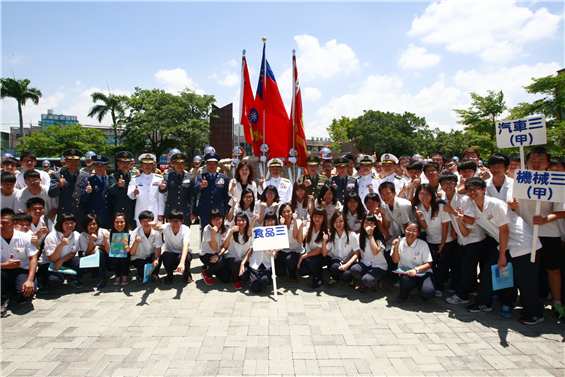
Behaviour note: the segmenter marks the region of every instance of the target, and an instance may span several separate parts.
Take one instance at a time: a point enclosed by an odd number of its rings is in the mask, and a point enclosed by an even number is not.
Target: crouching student
[[[323,277],[323,267],[328,266],[331,261],[331,257],[327,255],[325,257],[322,253],[322,244],[323,236],[327,231],[327,217],[326,210],[320,206],[313,209],[311,220],[305,238],[306,252],[300,256],[297,265],[299,273],[303,276],[308,275],[312,276],[312,280],[311,288],[316,289],[324,284]]]
[[[161,233],[157,230],[152,228],[154,224],[154,214],[150,211],[142,211],[138,216],[140,226],[135,229],[130,239],[130,248],[131,262],[137,270],[136,277],[136,282],[143,284],[145,272],[145,264],[151,264],[154,268],[149,280],[160,285],[161,279],[159,278],[161,250],[163,242]],[[177,210],[170,210],[172,212]]]
[[[48,288],[54,288],[63,284],[64,278],[62,274],[48,270],[50,263],[54,263],[54,270],[57,270],[64,266],[77,271],[77,276],[70,275],[67,279],[69,284],[77,288],[81,288],[85,286],[80,279],[84,271],[79,268],[80,264],[80,259],[77,255],[78,247],[79,233],[75,231],[77,224],[77,218],[72,214],[66,213],[58,216],[56,224],[53,231],[47,235],[45,239],[43,252],[39,259],[38,279],[44,286],[43,292],[48,292]]]
[[[208,268],[202,272],[202,276],[206,285],[211,285],[215,284],[212,278],[215,274],[223,284],[230,282],[230,272],[227,266],[227,261],[224,257],[219,255],[223,243],[228,232],[224,223],[224,215],[217,209],[210,210],[209,220],[209,224],[204,227],[201,241],[200,254],[200,261]]]
[[[392,259],[399,267],[410,268],[405,275],[400,275],[400,292],[396,300],[399,303],[404,303],[407,299],[411,290],[416,286],[420,295],[424,300],[432,299],[435,295],[435,287],[432,269],[433,260],[427,243],[418,237],[420,234],[420,226],[415,222],[409,222],[405,229],[405,237],[393,240],[393,246]],[[420,277],[415,274],[425,274]]]
[[[330,222],[330,229],[329,236],[324,234],[322,246],[322,254],[325,256],[329,255],[331,259],[329,267],[331,278],[327,285],[328,288],[336,286],[340,280],[349,283],[354,283],[350,268],[359,259],[359,244],[358,237],[355,233],[350,231],[342,212],[339,210],[334,213]]]
[[[512,307],[517,298],[517,288],[520,288],[520,301],[524,310],[519,322],[528,325],[534,325],[544,321],[543,308],[538,298],[538,273],[540,266],[540,260],[539,253],[537,253],[535,263],[530,262],[533,237],[533,231],[527,223],[513,211],[509,207],[505,202],[485,195],[486,183],[482,178],[474,177],[465,181],[465,186],[468,196],[474,202],[475,222],[499,243],[498,248],[490,252],[492,264],[497,264],[501,268],[511,262],[513,266],[514,280],[515,287],[498,290],[502,306],[501,315],[507,317],[512,316]],[[484,311],[492,311],[492,274],[490,265],[486,265],[481,271],[479,289],[475,304],[468,306],[467,311],[474,313]],[[538,238],[536,249],[540,249],[542,245]]]
[[[105,234],[107,238],[108,230],[100,228],[100,222],[98,216],[95,214],[87,214],[82,219],[81,224],[83,231],[80,235],[78,248],[80,256],[86,256],[94,254],[98,249],[99,253],[99,267],[94,269],[93,274],[98,277],[99,281],[97,288],[99,290],[103,289],[106,285],[106,266],[110,266],[110,259],[105,246]],[[86,272],[91,269],[85,269]]]
[[[287,227],[289,247],[284,249],[279,250],[277,259],[275,263],[275,270],[278,277],[286,276],[288,270],[288,276],[291,284],[296,284],[297,282],[298,262],[304,251],[303,248],[302,243],[304,239],[304,226],[306,222],[297,219],[297,214],[293,212],[290,203],[284,203],[279,206],[280,216],[280,223]]]
[[[42,250],[43,246],[44,240],[47,234],[52,231],[53,226],[53,222],[48,218],[44,217],[45,202],[42,198],[38,197],[31,197],[26,203],[27,209],[27,213],[31,216],[32,220],[30,225],[30,229],[35,235],[38,239],[38,243],[40,246],[39,250]]]
[[[364,294],[367,288],[372,288],[377,292],[381,292],[381,281],[387,273],[387,262],[385,256],[385,237],[379,228],[380,223],[374,214],[368,212],[360,229],[359,241],[360,259],[360,263],[354,264],[351,268],[351,273],[354,279],[359,282],[359,291]]]
[[[124,286],[129,284],[129,278],[128,276],[130,271],[129,266],[130,237],[128,220],[124,213],[119,212],[114,214],[114,217],[112,222],[112,226],[109,233],[105,234],[105,246],[106,250],[111,251],[111,242],[114,234],[125,234],[120,244],[125,245],[124,250],[127,254],[127,257],[109,257],[112,267],[115,273],[115,279],[113,283],[114,286],[122,285]]]
[[[189,283],[193,281],[190,269],[192,258],[192,254],[189,248],[190,244],[190,228],[183,224],[184,220],[184,212],[174,209],[169,212],[167,218],[169,223],[159,226],[161,227],[164,241],[163,246],[163,252],[160,259],[167,273],[164,280],[165,284],[171,284],[173,281],[173,273],[178,272],[182,273],[184,283]]]
[[[273,256],[276,262],[278,251],[276,250],[267,250],[259,251],[249,248],[247,253],[240,265],[239,275],[241,276],[245,273],[247,264],[248,264],[249,278],[249,285],[252,292],[257,293],[261,293],[264,287],[272,285],[272,273],[271,256]],[[271,212],[266,214],[264,218],[264,226],[273,226],[277,225],[276,214]]]
[[[258,214],[254,215],[250,223],[248,216],[245,212],[239,211],[235,217],[235,225],[229,231],[224,241],[223,246],[219,254],[220,256],[224,255],[227,262],[227,266],[230,268],[232,281],[235,289],[242,289],[242,282],[249,280],[249,271],[243,262],[246,256],[253,246],[252,228],[255,222],[259,218]]]
[[[32,234],[19,231],[14,229],[14,218],[15,214],[13,210],[9,208],[3,208],[0,215],[1,223],[1,230],[2,238],[0,267],[1,273],[1,315],[3,316],[7,313],[8,301],[8,292],[17,297],[19,302],[24,302],[32,299],[37,289],[37,280],[35,276],[38,263],[38,249],[31,243]]]

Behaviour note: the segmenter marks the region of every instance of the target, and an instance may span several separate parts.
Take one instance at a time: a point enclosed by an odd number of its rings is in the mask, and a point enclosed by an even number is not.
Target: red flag
[[[290,132],[289,127],[290,127],[289,118],[283,103],[274,74],[269,65],[265,55],[265,43],[264,45],[263,56],[259,81],[256,93],[255,104],[258,113],[259,119],[257,123],[257,133],[255,135],[254,149],[256,156],[259,156],[258,150],[260,145],[264,143],[268,145],[270,149],[270,158],[279,157],[286,158],[288,155],[288,140]],[[263,135],[263,127],[265,124],[265,135]]]
[[[240,122],[244,129],[245,137],[246,142],[250,144],[255,148],[254,132],[256,132],[257,122],[259,118],[257,111],[255,108],[255,102],[249,77],[245,54],[242,58],[241,84],[240,95]],[[256,157],[260,155],[255,152]]]
[[[293,67],[294,73],[293,84],[293,95],[291,112],[293,119],[290,120],[292,134],[290,135],[289,144],[289,149],[294,147],[298,152],[297,165],[306,168],[307,166],[306,162],[307,152],[306,140],[304,128],[303,112],[300,88],[296,64],[296,56],[293,55]],[[293,137],[294,139],[294,146],[293,143]]]

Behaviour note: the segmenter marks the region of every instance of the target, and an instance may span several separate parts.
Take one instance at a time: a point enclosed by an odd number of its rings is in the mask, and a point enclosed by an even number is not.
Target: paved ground
[[[265,375],[300,376],[304,375],[469,376],[497,375],[520,376],[565,376],[565,325],[559,325],[547,309],[545,323],[530,327],[518,323],[516,313],[512,319],[499,318],[497,311],[475,315],[466,312],[463,306],[452,306],[440,298],[425,303],[414,295],[401,307],[393,301],[398,291],[387,283],[382,292],[361,294],[343,285],[333,289],[309,289],[310,279],[300,279],[297,286],[290,286],[287,279],[279,279],[278,302],[273,301],[272,290],[256,296],[247,290],[237,291],[230,285],[217,284],[211,287],[206,286],[199,275],[201,263],[197,259],[193,264],[194,283],[184,285],[178,276],[172,286],[138,285],[133,282],[123,288],[109,286],[101,292],[94,290],[95,281],[89,277],[84,279],[86,286],[79,290],[67,285],[34,301],[32,305],[11,306],[11,315],[2,319],[2,376],[216,376]]]

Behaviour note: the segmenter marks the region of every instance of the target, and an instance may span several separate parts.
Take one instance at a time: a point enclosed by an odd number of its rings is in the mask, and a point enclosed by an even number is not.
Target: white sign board
[[[287,227],[283,225],[278,226],[262,227],[253,228],[253,249],[258,251],[265,250],[279,250],[290,247],[289,246],[287,231]]]
[[[508,148],[529,146],[538,145],[543,145],[547,143],[547,137],[545,115],[535,116],[536,117],[505,121],[496,122],[496,128],[497,144],[498,148]]]
[[[565,203],[565,173],[561,172],[536,171],[524,170],[516,170],[513,185],[513,196],[519,199],[528,199],[549,202]]]

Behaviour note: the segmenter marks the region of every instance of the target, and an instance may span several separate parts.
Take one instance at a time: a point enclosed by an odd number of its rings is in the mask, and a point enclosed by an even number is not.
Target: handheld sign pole
[[[269,252],[273,249],[273,245],[277,245],[277,248],[284,249],[289,247],[288,238],[288,234],[286,226],[282,225],[277,226],[257,227],[253,229],[253,237],[254,251],[263,251],[268,250]],[[277,302],[277,287],[276,280],[274,256],[270,255],[271,260],[272,278],[274,298]]]
[[[275,256],[271,255],[271,260],[272,278],[273,285],[274,299],[276,301],[278,301],[277,294],[277,286],[275,270],[275,264],[274,257]]]
[[[531,263],[535,263],[536,257],[537,241],[539,229],[539,225],[534,225],[533,230],[532,250],[531,251]],[[537,200],[536,203],[535,212],[535,216],[539,216],[540,215],[540,211],[541,201]]]

